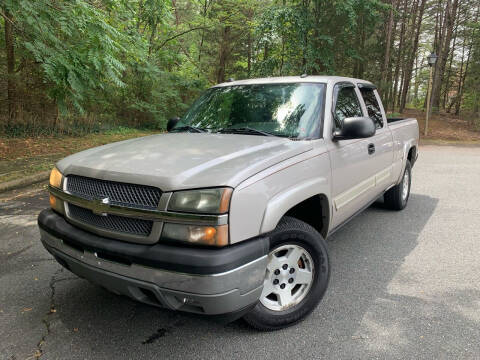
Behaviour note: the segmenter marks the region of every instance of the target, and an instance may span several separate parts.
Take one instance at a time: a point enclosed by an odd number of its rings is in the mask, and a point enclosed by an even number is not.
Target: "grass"
[[[8,138],[0,137],[0,182],[4,182],[17,179],[43,171],[50,170],[57,161],[71,154],[90,148],[114,142],[142,136],[150,135],[160,132],[151,130],[139,130],[130,128],[120,127],[120,128],[109,130],[103,133],[98,133],[75,137],[71,136],[45,136],[22,138]]]
[[[398,118],[402,116],[402,114],[397,112],[392,112],[394,113],[388,113],[386,114],[387,118]]]

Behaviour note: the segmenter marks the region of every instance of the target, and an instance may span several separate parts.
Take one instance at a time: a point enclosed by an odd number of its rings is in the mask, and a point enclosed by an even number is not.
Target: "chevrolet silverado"
[[[232,319],[243,317],[252,326],[261,330],[274,330],[294,324],[306,317],[320,302],[328,286],[331,266],[325,239],[382,195],[386,208],[402,211],[409,198],[412,170],[418,154],[418,125],[415,119],[387,119],[376,87],[368,81],[343,77],[303,75],[296,77],[265,78],[226,82],[208,89],[181,118],[170,119],[165,133],[100,146],[70,156],[58,162],[51,173],[49,187],[51,208],[42,211],[38,219],[42,243],[60,264],[75,274],[118,294],[123,294],[142,302],[170,309],[209,315],[220,315]]]

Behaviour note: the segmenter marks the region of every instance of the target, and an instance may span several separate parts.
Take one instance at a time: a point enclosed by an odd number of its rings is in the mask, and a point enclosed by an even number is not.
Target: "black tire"
[[[401,210],[405,208],[407,204],[409,198],[411,185],[412,172],[411,165],[409,160],[407,160],[405,170],[402,176],[402,181],[398,184],[392,188],[387,191],[384,195],[384,202],[386,207],[393,210]],[[408,191],[406,197],[402,196],[404,184],[406,180],[405,174],[409,173],[408,174]]]
[[[295,245],[300,246],[307,252],[313,262],[312,280],[304,298],[298,303],[284,310],[272,310],[263,305],[260,300],[250,313],[244,315],[244,320],[250,325],[258,330],[267,331],[281,329],[298,323],[314,310],[324,295],[328,285],[330,274],[330,266],[326,242],[320,234],[311,226],[297,219],[290,217],[284,217],[279,223],[274,231],[270,232],[270,248],[271,252],[282,246],[289,245]]]

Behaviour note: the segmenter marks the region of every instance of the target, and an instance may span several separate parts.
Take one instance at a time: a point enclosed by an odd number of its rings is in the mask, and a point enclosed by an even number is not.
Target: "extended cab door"
[[[379,196],[385,189],[391,185],[393,157],[393,140],[392,133],[388,127],[385,115],[381,101],[375,86],[367,83],[358,84],[361,96],[361,100],[369,117],[373,120],[376,126],[376,132],[375,136],[369,139],[370,149],[372,149],[372,143],[374,152],[369,157],[372,163],[372,168],[375,174],[375,187],[373,193],[374,197]]]
[[[371,145],[374,140],[373,138],[331,141],[329,145],[329,153],[332,170],[332,228],[336,227],[353,215],[372,200],[375,184],[375,174],[378,168],[373,159],[374,154],[371,149]],[[360,91],[353,83],[347,82],[336,83],[333,89],[332,117],[330,133],[326,135],[331,139],[334,131],[341,129],[344,118],[366,116],[364,107],[360,101]]]

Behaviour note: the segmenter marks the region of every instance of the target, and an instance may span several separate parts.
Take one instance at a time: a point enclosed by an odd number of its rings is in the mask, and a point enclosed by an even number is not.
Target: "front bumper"
[[[128,243],[98,236],[75,227],[66,222],[64,218],[50,210],[44,210],[40,215],[38,221],[43,245],[56,258],[59,263],[77,275],[100,285],[116,293],[125,295],[142,302],[175,310],[214,315],[236,313],[256,303],[261,295],[267,260],[269,238],[260,238],[220,249],[209,249],[173,246],[161,244],[148,245]]]

